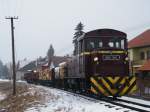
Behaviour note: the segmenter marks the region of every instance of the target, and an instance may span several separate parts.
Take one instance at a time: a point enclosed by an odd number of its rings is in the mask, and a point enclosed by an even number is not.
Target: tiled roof
[[[128,48],[141,47],[145,46],[150,45],[150,29],[146,31],[141,34],[128,42]]]
[[[24,72],[25,72],[29,70],[32,70],[36,68],[36,61],[33,61],[31,62],[20,69],[18,70]]]
[[[42,66],[47,64],[49,62],[45,60],[47,59],[45,58],[40,58],[40,59],[33,61],[30,62],[30,63],[19,69],[19,71],[21,71],[25,72],[29,70],[34,70],[41,67]]]
[[[42,58],[31,62],[20,69],[18,70],[21,71],[25,72],[29,70],[34,70],[43,66],[44,68],[44,66],[48,66],[48,60],[47,62],[46,58]],[[65,56],[54,56],[52,59],[52,61],[55,67],[59,66],[60,63],[68,61],[68,60],[72,58]]]
[[[150,60],[149,60],[145,62],[143,66],[138,69],[140,71],[150,71]]]

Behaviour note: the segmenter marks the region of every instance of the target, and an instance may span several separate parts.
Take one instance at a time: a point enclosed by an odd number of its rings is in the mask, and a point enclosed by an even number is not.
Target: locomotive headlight
[[[127,61],[130,59],[127,57],[124,59]]]
[[[98,57],[94,57],[94,61],[98,61]]]
[[[35,70],[32,72],[36,73],[38,71]]]

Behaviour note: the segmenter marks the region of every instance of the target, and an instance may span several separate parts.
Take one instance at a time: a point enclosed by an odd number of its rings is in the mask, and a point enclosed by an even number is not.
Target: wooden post
[[[15,43],[14,36],[14,25],[13,21],[14,19],[18,19],[18,17],[8,17],[5,19],[10,19],[11,21],[11,29],[12,43],[12,55],[13,69],[13,95],[16,95],[16,71],[15,58],[15,46],[14,41]]]

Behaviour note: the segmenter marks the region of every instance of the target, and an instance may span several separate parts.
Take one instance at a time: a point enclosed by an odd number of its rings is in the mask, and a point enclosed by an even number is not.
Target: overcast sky
[[[26,58],[31,60],[36,58],[40,56],[45,56],[50,44],[52,44],[55,50],[55,55],[63,55],[72,52],[73,45],[72,44],[72,40],[75,26],[81,21],[85,25],[84,30],[85,32],[96,29],[105,28],[111,28],[115,29],[120,30],[127,33],[129,40],[138,35],[142,32],[150,28],[150,0],[0,0],[0,58],[3,62],[7,62],[11,61],[11,40],[10,25],[10,21],[5,19],[6,16],[17,16],[20,18],[14,21],[15,27],[16,60],[20,60]]]

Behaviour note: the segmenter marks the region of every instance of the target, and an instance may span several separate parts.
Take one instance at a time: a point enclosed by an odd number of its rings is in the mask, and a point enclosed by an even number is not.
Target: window
[[[111,39],[110,39],[108,43],[108,47],[112,47],[117,48],[125,49],[125,39],[119,40],[121,39],[113,38]]]
[[[116,42],[116,48],[119,48],[119,42]]]
[[[103,40],[102,40],[98,38],[90,38],[86,40],[85,43],[85,49],[87,50],[91,50],[98,49],[104,47],[104,45]]]
[[[79,53],[83,52],[83,46],[84,48],[83,41],[80,41],[78,45],[78,49],[79,47],[78,52]]]
[[[101,47],[103,47],[103,45],[102,41],[99,41],[98,45],[99,49]]]
[[[109,47],[114,47],[114,43],[112,42],[110,42],[108,43]]]
[[[94,48],[95,46],[94,42],[91,42],[89,43],[91,48]]]
[[[95,48],[95,43],[93,41],[89,41],[87,44],[87,49],[89,49],[90,50]]]
[[[150,59],[150,51],[147,51],[147,59]]]
[[[121,47],[123,50],[125,45],[123,44],[125,44],[123,39],[122,41],[121,39]]]
[[[150,77],[150,72],[147,72],[147,77]]]
[[[140,59],[143,60],[145,59],[145,54],[146,53],[142,52],[140,54]]]
[[[84,64],[83,60],[84,61],[82,56],[80,56],[79,59],[79,73],[82,73],[83,71],[83,62]]]
[[[109,47],[112,48],[125,49],[126,45],[125,47],[126,40],[121,38],[112,37],[110,38],[105,39],[103,38],[90,38],[86,39],[85,44],[85,49],[88,50],[92,50],[102,48],[102,47],[109,48]]]

